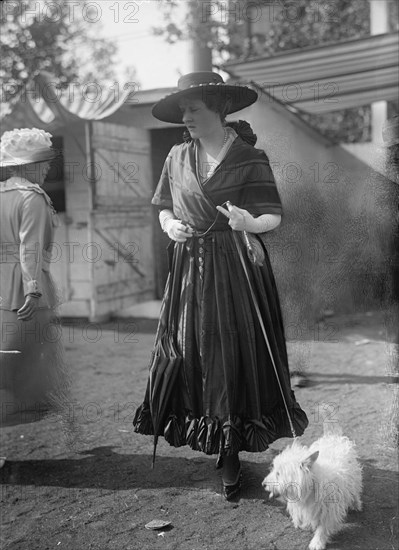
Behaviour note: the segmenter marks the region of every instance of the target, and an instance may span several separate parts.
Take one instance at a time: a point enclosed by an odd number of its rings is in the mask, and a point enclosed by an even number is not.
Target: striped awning
[[[228,62],[221,68],[235,78],[247,82],[253,82],[273,98],[297,109],[310,113],[320,113],[344,109],[369,104],[380,100],[397,101],[399,93],[399,73],[398,69],[399,49],[398,33],[389,33],[343,42],[326,44],[315,47],[293,50],[267,57],[250,59],[239,62]]]
[[[27,88],[22,91],[16,100],[10,113],[1,118],[1,133],[7,130],[20,127],[35,127],[45,129],[51,132],[62,126],[66,126],[78,121],[111,120],[124,103],[128,101],[132,93],[131,86],[124,86],[118,94],[113,88],[103,89],[98,85],[83,87],[72,84],[64,90],[57,89],[57,82],[53,75],[43,70],[34,77]]]

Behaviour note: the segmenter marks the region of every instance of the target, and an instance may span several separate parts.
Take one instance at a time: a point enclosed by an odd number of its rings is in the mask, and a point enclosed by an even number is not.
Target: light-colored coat
[[[54,307],[57,303],[53,285],[49,273],[51,258],[51,247],[54,236],[54,227],[56,223],[56,216],[48,196],[37,184],[33,184],[24,178],[14,177],[0,183],[0,265],[1,269],[0,284],[0,309],[17,310],[24,304],[25,296],[30,293],[40,293],[39,307]]]

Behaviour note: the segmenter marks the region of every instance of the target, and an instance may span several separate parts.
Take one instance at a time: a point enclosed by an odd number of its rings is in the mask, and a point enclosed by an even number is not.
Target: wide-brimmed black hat
[[[215,97],[228,100],[228,106],[226,114],[230,114],[239,111],[252,104],[257,100],[258,95],[256,91],[246,86],[235,84],[226,84],[223,79],[219,74],[212,72],[193,72],[180,77],[178,83],[178,91],[168,95],[153,106],[152,112],[153,116],[161,121],[173,123],[182,124],[182,113],[179,107],[179,103],[182,98],[189,98],[191,95],[199,98],[206,103],[207,99]]]

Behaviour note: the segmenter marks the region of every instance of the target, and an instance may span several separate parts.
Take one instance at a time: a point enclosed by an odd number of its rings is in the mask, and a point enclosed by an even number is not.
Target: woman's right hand
[[[34,316],[38,307],[39,298],[28,294],[25,298],[25,302],[23,306],[17,311],[18,320],[27,321],[31,320]]]
[[[187,239],[192,237],[194,232],[192,228],[184,224],[179,220],[175,219],[171,219],[166,221],[164,227],[164,231],[168,234],[169,238],[177,242],[185,242]]]

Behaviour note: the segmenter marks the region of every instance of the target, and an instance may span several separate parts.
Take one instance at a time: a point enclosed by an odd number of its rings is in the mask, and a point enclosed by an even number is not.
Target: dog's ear
[[[302,461],[301,466],[301,467],[305,469],[310,470],[312,466],[317,459],[319,455],[319,451],[316,451],[310,455],[304,460]]]

